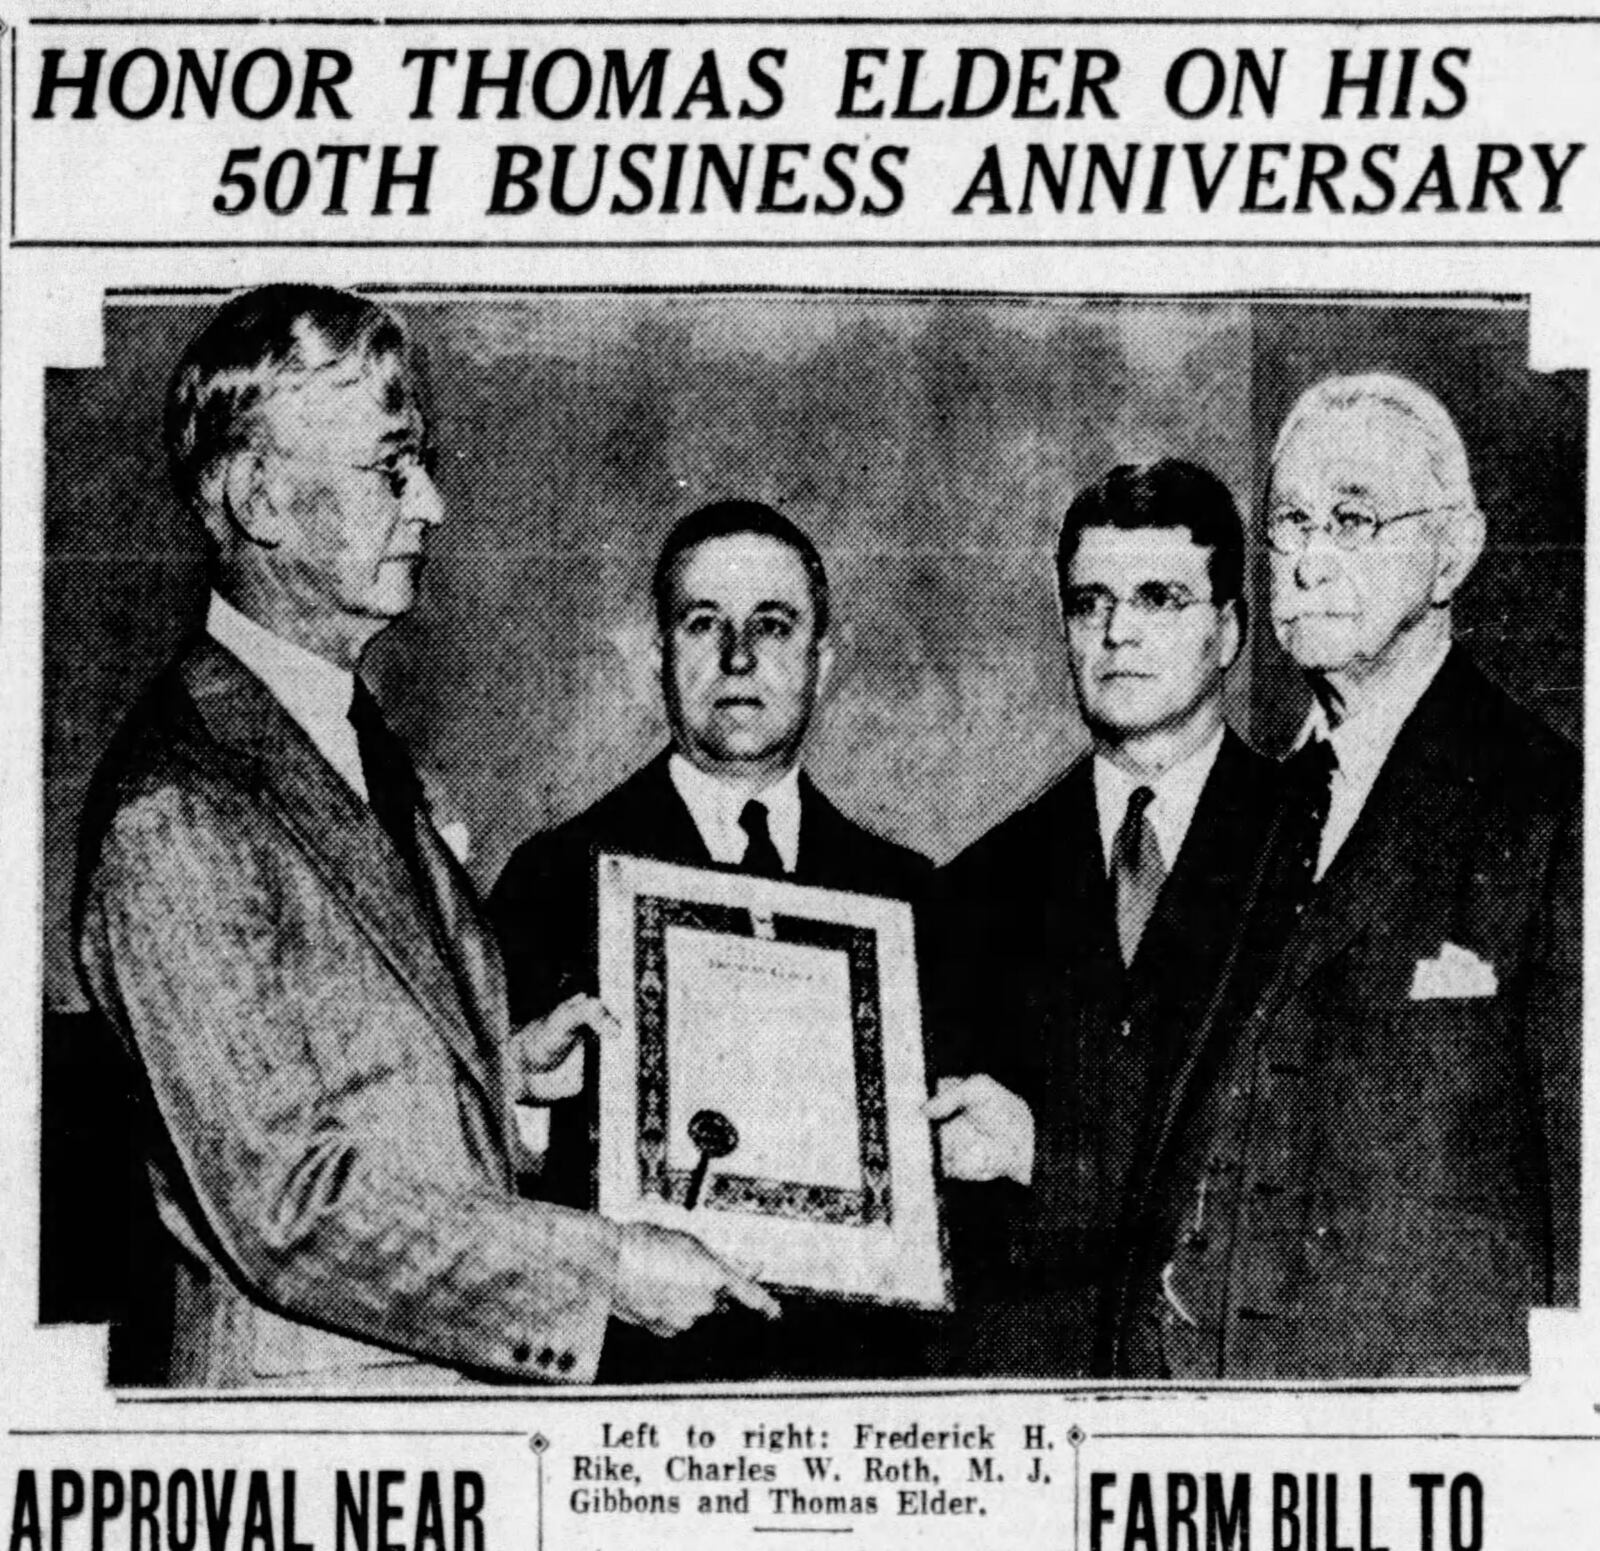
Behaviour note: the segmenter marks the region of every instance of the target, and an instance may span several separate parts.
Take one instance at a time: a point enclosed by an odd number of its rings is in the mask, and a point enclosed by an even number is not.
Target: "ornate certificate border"
[[[711,1174],[699,1205],[708,1209],[742,1211],[848,1225],[892,1224],[894,1212],[882,1043],[883,1031],[875,929],[780,914],[772,916],[773,938],[780,942],[845,953],[848,962],[862,1186],[855,1189],[721,1171]],[[639,1039],[637,1145],[640,1192],[681,1206],[686,1203],[692,1171],[667,1165],[667,1128],[669,1080],[667,929],[675,927],[727,936],[755,937],[755,923],[748,909],[641,893],[634,900],[635,1019]]]
[[[949,1308],[951,1293],[932,1132],[924,1108],[928,1094],[912,909],[906,902],[623,854],[604,853],[595,858],[601,995],[621,1023],[620,1035],[600,1042],[598,1204],[615,1221],[645,1221],[691,1233],[774,1288],[932,1310]],[[850,1051],[854,1091],[837,1097],[855,1116],[854,1165],[821,1180],[802,1178],[809,1165],[778,1161],[703,1171],[670,1149],[674,1042],[686,1035],[669,1027],[669,934],[677,930],[721,939],[744,954],[758,939],[779,950],[816,950],[843,957],[828,967],[839,996],[848,998],[849,1031],[838,1029],[840,1059]],[[694,1175],[702,1176],[696,1204],[689,1206]]]

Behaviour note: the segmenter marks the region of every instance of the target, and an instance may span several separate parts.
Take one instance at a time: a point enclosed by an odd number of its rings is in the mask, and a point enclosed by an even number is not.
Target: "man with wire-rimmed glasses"
[[[172,1320],[156,1364],[163,1382],[193,1386],[432,1387],[474,1377],[561,1383],[589,1382],[612,1319],[673,1335],[731,1297],[776,1314],[765,1292],[690,1237],[524,1200],[512,1190],[518,1145],[509,1117],[566,1059],[591,1008],[579,1000],[517,1030],[509,1027],[501,966],[471,884],[435,829],[409,756],[357,672],[369,644],[415,605],[428,539],[443,518],[413,354],[399,318],[366,298],[317,285],[267,285],[226,301],[186,349],[168,391],[166,431],[175,495],[206,534],[211,598],[204,628],[146,693],[103,760],[84,815],[75,928],[90,999],[119,1035],[139,1109],[139,1138],[165,1236],[141,1275],[158,1281]]]
[[[1105,1371],[1100,1290],[1121,1253],[1126,1192],[1139,1177],[1148,1117],[1159,1110],[1222,968],[1275,813],[1277,769],[1224,725],[1224,676],[1241,654],[1246,632],[1243,523],[1227,485],[1201,466],[1173,458],[1113,469],[1075,497],[1064,518],[1055,559],[1068,661],[1093,750],[1038,799],[980,839],[943,872],[937,918],[948,939],[929,954],[937,1024],[957,1046],[941,1064],[949,1074],[931,1105],[947,1175],[965,1182],[951,1192],[963,1303],[945,1363],[953,1372],[1063,1374]]]
[[[1265,513],[1274,633],[1305,674],[1315,700],[1292,759],[1282,819],[1228,976],[1155,1134],[1118,1313],[1117,1372],[1184,1379],[1339,1378],[1525,1372],[1528,1308],[1576,1301],[1579,1059],[1579,759],[1571,747],[1491,683],[1452,640],[1452,603],[1483,550],[1485,531],[1460,434],[1441,402],[1412,381],[1375,373],[1317,383],[1293,407],[1274,445]]]

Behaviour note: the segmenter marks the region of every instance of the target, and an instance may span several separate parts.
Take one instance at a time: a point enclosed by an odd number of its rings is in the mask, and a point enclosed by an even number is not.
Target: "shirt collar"
[[[1106,868],[1110,870],[1116,836],[1125,818],[1129,798],[1137,788],[1147,786],[1155,793],[1147,811],[1165,870],[1171,872],[1223,742],[1225,728],[1220,727],[1206,743],[1154,779],[1134,775],[1098,752],[1093,757],[1093,779],[1102,850]]]
[[[669,761],[669,773],[714,861],[731,866],[742,860],[748,837],[738,822],[747,802],[755,799],[766,806],[771,837],[787,871],[793,872],[797,864],[801,810],[798,767],[791,768],[769,786],[754,791],[704,772],[675,750]]]
[[[1315,736],[1329,740],[1338,762],[1336,780],[1364,788],[1370,786],[1410,716],[1435,679],[1450,650],[1451,643],[1447,638],[1440,649],[1412,672],[1385,682],[1380,692],[1365,703],[1360,711],[1332,727],[1323,703],[1316,697],[1294,747],[1302,747]]]
[[[365,797],[357,743],[348,719],[356,682],[351,672],[264,628],[215,592],[211,593],[206,620],[206,632],[257,677],[357,793]]]
[[[211,593],[206,629],[211,636],[235,655],[287,705],[300,704],[321,711],[328,709],[342,719],[347,718],[354,691],[354,674],[261,626],[215,592]]]

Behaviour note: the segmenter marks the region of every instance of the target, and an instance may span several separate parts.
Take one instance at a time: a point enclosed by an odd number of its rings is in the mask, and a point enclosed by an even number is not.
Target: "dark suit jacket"
[[[513,1021],[541,1015],[574,989],[597,990],[593,858],[603,850],[707,867],[715,865],[669,773],[669,753],[665,751],[587,809],[556,828],[530,837],[513,852],[489,897],[488,910],[503,947]],[[802,771],[800,776],[801,818],[796,868],[791,881],[917,902],[932,868],[918,853],[883,839],[845,817]]]
[[[1120,1299],[1118,1367],[1142,1376],[1322,1378],[1518,1372],[1527,1368],[1527,1307],[1576,1301],[1580,1060],[1580,763],[1574,750],[1501,692],[1456,648],[1404,726],[1353,829],[1298,920],[1284,911],[1270,878],[1189,1071],[1174,1085],[1141,1192],[1142,1253],[1130,1257]],[[1493,972],[1494,994],[1417,997],[1418,967],[1449,945],[1467,951]]]
[[[573,989],[597,990],[595,857],[604,850],[702,866],[715,865],[668,772],[669,753],[664,752],[586,810],[550,832],[535,835],[515,850],[490,897],[489,908],[505,957],[514,1020],[542,1015]],[[921,1366],[921,1330],[913,1317],[893,1311],[846,1308],[834,1302],[792,1299],[774,1325],[735,1309],[670,1342],[655,1342],[619,1329],[609,1342],[601,1379],[617,1382],[889,1375]],[[799,844],[792,881],[918,902],[932,870],[916,852],[882,839],[844,816],[802,772]],[[553,1106],[551,1145],[544,1169],[527,1187],[542,1197],[578,1204],[591,1203],[596,1142],[593,1084],[582,1098]]]
[[[77,921],[81,965],[92,1003],[120,1036],[141,1081],[146,1158],[166,1236],[160,1263],[140,1269],[171,1281],[175,1306],[167,1382],[203,1385],[452,1381],[465,1371],[582,1382],[594,1374],[611,1306],[617,1232],[598,1218],[520,1199],[514,1192],[507,1092],[510,1054],[500,963],[466,878],[420,812],[416,838],[429,889],[426,899],[383,829],[259,680],[217,644],[203,639],[162,676],[134,711],[99,770],[85,817]]]
[[[1029,1101],[1037,1125],[1034,1181],[1028,1190],[1008,1183],[951,1187],[962,1315],[945,1362],[957,1373],[1079,1374],[1102,1371],[1109,1361],[1100,1292],[1120,1240],[1127,1180],[1142,1151],[1151,1108],[1163,1093],[1223,969],[1241,906],[1250,892],[1275,813],[1277,768],[1228,732],[1132,966],[1124,967],[1117,942],[1114,891],[1105,867],[1089,758],[1078,763],[1046,793],[971,846],[939,875],[930,977],[944,1072],[986,1072]]]

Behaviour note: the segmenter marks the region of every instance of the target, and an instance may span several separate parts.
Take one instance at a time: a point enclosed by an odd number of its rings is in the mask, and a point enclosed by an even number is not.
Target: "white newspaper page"
[[[644,0],[552,6],[335,0],[313,7],[52,0],[0,16],[0,1244],[0,1514],[8,1551],[708,1551],[822,1537],[856,1547],[1110,1551],[1534,1551],[1594,1544],[1600,1519],[1596,1042],[1585,1013],[1592,379],[1600,354],[1600,6],[1355,4],[879,5],[859,14],[770,0],[703,15]],[[736,962],[674,927],[668,972],[616,1007],[599,928],[602,855],[881,904],[905,921],[895,1129],[839,1103],[861,1049],[816,1033],[871,1014],[855,959],[757,920]],[[882,1149],[921,1159],[925,1297],[820,1297],[769,1270],[715,1203],[784,1160],[818,1203],[866,1201]],[[605,1188],[607,1147],[653,1103],[673,1174],[705,1172],[695,1210],[630,1212]],[[653,995],[706,1030],[669,1083],[606,1084]]]

